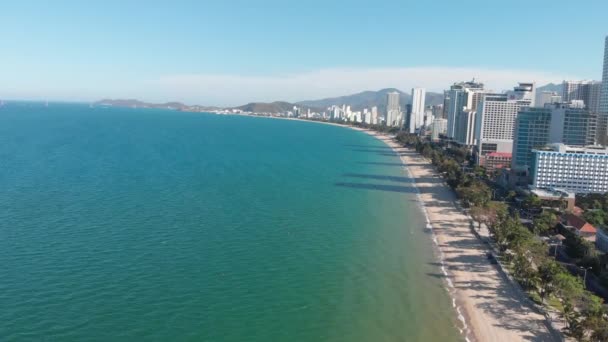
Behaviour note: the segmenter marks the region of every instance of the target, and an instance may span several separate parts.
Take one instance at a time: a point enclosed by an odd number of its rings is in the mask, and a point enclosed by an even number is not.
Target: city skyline
[[[520,11],[518,6],[503,7],[505,20],[495,20],[491,6],[476,6],[479,12],[464,11],[458,4],[444,3],[442,11],[431,13],[426,6],[389,1],[366,9],[355,4],[286,4],[275,1],[244,2],[229,6],[218,2],[200,4],[184,1],[169,5],[144,6],[117,2],[56,4],[52,8],[36,1],[6,4],[0,17],[0,38],[7,53],[0,56],[0,72],[3,76],[0,92],[1,99],[75,100],[92,101],[107,97],[136,98],[151,102],[180,101],[190,104],[233,106],[249,102],[283,100],[292,102],[386,88],[408,89],[421,87],[437,93],[456,80],[480,79],[490,89],[501,91],[520,81],[534,81],[538,86],[565,80],[601,79],[602,45],[598,43],[608,32],[596,32],[582,23],[600,20],[608,7],[603,1],[582,9],[580,15],[574,16],[564,7],[551,2],[551,15],[545,15],[548,2],[526,3],[526,11]],[[446,29],[455,34],[468,31],[467,25],[458,24],[472,21],[492,29],[476,33],[485,45],[475,50],[475,58],[470,58],[469,48],[445,36]],[[530,25],[559,20],[571,22],[569,27],[554,26],[552,34],[544,36],[542,42],[526,33]],[[574,39],[577,43],[577,49],[561,49],[559,54],[548,48]],[[416,35],[409,35],[410,27],[422,27]],[[417,46],[418,53],[410,54],[406,46]],[[519,58],[518,51],[527,51],[530,58]],[[410,13],[406,20],[399,8]],[[507,48],[516,41],[518,49]],[[380,20],[387,25],[373,25]],[[511,25],[515,17],[519,25]]]

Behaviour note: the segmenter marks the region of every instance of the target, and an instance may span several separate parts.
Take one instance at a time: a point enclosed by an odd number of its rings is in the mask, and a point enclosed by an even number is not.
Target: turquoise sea
[[[410,180],[389,148],[366,134],[341,127],[283,120],[142,109],[96,108],[78,104],[7,103],[0,110],[0,341],[461,341],[457,320],[438,268],[432,241]]]

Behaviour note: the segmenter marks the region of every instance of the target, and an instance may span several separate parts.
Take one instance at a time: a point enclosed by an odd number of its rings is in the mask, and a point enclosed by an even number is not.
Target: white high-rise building
[[[550,91],[543,91],[539,93],[537,93],[536,103],[536,107],[544,107],[546,103],[547,104],[557,103],[561,103],[563,102],[562,98],[563,97],[556,92]]]
[[[586,108],[592,112],[597,113],[599,110],[600,97],[602,82],[583,80],[585,81],[563,81],[563,87],[562,100],[565,102],[571,102],[577,100],[583,101]]]
[[[399,102],[399,92],[392,92],[387,94],[387,104],[386,125],[388,126],[395,127],[400,125],[400,118],[401,114]]]
[[[371,109],[371,123],[372,125],[376,125],[379,124],[378,115],[378,110],[376,106],[373,106]]]
[[[464,108],[466,108],[475,111],[480,98],[480,94],[484,92],[484,85],[481,83],[476,83],[474,81],[456,83],[451,86],[450,90],[445,92],[445,112],[447,120],[447,136],[452,139],[456,139],[458,133],[457,128],[458,117]]]
[[[476,152],[477,162],[480,166],[485,164],[485,156],[493,152],[506,153],[512,153],[513,145],[515,122],[518,112],[524,107],[528,107],[533,106],[535,94],[533,83],[520,83],[515,89],[504,94],[490,94],[484,96],[477,109],[475,128]]]
[[[425,100],[426,92],[424,88],[412,88],[412,111],[410,117],[410,121],[408,124],[410,133],[415,133],[416,130],[420,128],[424,125],[425,105]]]
[[[447,119],[439,118],[435,118],[432,123],[431,130],[431,138],[434,142],[435,141],[439,140],[439,136],[445,134],[447,130]]]
[[[608,192],[608,149],[596,147],[574,147],[561,144],[554,144],[548,149],[537,149],[533,150],[531,173],[532,184],[534,188],[567,190],[576,193],[599,193],[603,194]]]

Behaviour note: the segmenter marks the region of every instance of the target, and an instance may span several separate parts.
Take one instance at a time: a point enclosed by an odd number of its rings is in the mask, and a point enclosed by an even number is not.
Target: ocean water
[[[398,159],[385,145],[364,133],[333,126],[283,120],[140,109],[96,108],[74,104],[6,103],[0,111],[0,341],[461,341],[456,317],[438,267],[431,236],[417,202],[414,188]]]

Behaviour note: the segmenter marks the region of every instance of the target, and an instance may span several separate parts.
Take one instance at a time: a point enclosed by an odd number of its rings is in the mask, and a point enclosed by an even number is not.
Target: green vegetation
[[[554,230],[558,221],[556,212],[549,210],[542,210],[543,203],[538,197],[531,195],[525,198],[522,203],[528,209],[536,209],[540,214],[534,218],[530,229],[523,225],[518,215],[510,215],[506,203],[492,201],[492,191],[487,182],[487,176],[483,169],[472,168],[470,172],[464,171],[470,164],[470,155],[467,149],[450,147],[421,140],[418,136],[402,133],[397,134],[397,140],[405,145],[413,148],[426,158],[431,160],[448,185],[453,188],[465,207],[470,207],[470,215],[479,226],[486,224],[498,248],[503,253],[498,257],[533,300],[552,307],[560,312],[566,326],[564,333],[578,341],[608,341],[608,314],[602,304],[602,299],[585,290],[581,278],[571,274],[550,256],[548,245],[540,239],[539,235],[547,235]],[[601,265],[588,242],[571,233],[565,241],[566,251],[581,258],[581,262],[597,267]],[[608,196],[601,196],[601,200],[593,197],[592,208],[608,212]],[[511,191],[505,198],[512,200],[518,195]],[[588,203],[588,199],[584,198],[583,208]],[[558,204],[551,206],[559,209],[562,201]]]
[[[604,194],[578,194],[576,197],[576,205],[581,208],[585,210],[584,216],[585,220],[593,225],[603,225],[608,224],[608,193]]]

